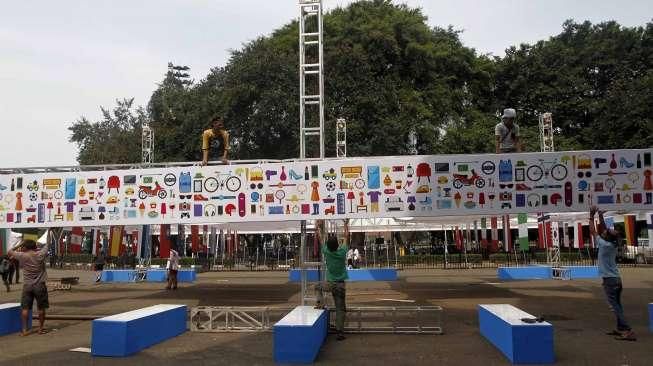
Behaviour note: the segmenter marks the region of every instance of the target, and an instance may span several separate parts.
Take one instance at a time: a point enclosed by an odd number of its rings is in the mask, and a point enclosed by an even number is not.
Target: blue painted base
[[[381,268],[379,269],[352,269],[348,270],[348,275],[349,277],[348,282],[368,281],[397,281],[397,270],[393,268]],[[289,281],[294,282],[300,282],[300,270],[294,269],[289,271]],[[308,281],[313,282],[318,282],[318,271],[315,269],[311,269],[307,271],[308,275]]]
[[[648,328],[653,334],[653,302],[648,304]]]
[[[147,275],[147,282],[167,282],[167,270],[148,270]],[[179,283],[194,282],[196,279],[196,274],[195,270],[180,270],[177,275],[177,279]]]
[[[21,319],[21,310],[20,303],[6,303],[4,304],[0,304],[0,336],[5,335],[21,332],[22,328]],[[31,328],[32,324],[32,315],[31,310],[28,317],[28,328]]]
[[[101,274],[101,282],[133,282],[135,277],[136,271],[132,270],[103,270]]]
[[[183,333],[186,331],[187,310],[185,305],[158,305],[151,307],[99,319],[92,321],[91,352],[93,356],[103,356],[124,357]]]
[[[136,274],[136,270],[103,270],[101,276],[101,282],[134,282]],[[163,282],[167,281],[167,270],[159,269],[161,270],[147,270],[147,282]],[[180,270],[178,273],[178,282],[192,282],[196,280],[196,274],[195,270]]]
[[[530,324],[524,323],[518,324],[514,321],[503,319],[501,315],[497,315],[483,306],[479,304],[479,325],[481,334],[504,354],[512,363],[521,364],[546,364],[555,362],[554,351],[553,326],[547,323],[540,323]]]
[[[499,267],[497,270],[497,275],[500,280],[518,280],[541,279],[552,279],[552,271],[551,267],[547,266],[525,266],[523,267]]]
[[[281,321],[274,325],[273,351],[274,355],[274,361],[277,363],[313,363],[327,335],[328,329],[328,312],[324,310],[317,310],[307,306],[299,306],[285,317]],[[316,314],[306,316],[299,314],[306,310],[302,308],[306,308],[307,311]]]
[[[570,270],[569,276],[570,274],[570,279],[590,279],[599,278],[598,266],[564,266],[561,268],[566,268]]]

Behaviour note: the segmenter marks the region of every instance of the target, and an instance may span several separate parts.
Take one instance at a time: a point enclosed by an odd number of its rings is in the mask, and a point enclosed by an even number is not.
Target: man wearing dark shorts
[[[45,259],[49,248],[46,244],[42,248],[37,250],[36,242],[32,240],[26,240],[8,252],[9,256],[16,259],[20,264],[23,269],[23,290],[21,298],[21,304],[22,336],[28,335],[27,323],[29,314],[32,309],[34,300],[36,300],[38,309],[39,319],[39,334],[43,334],[47,332],[44,327],[46,309],[49,307],[48,294],[46,285],[47,277],[45,266]]]
[[[346,287],[345,282],[348,278],[348,274],[346,266],[347,245],[340,246],[336,237],[330,236],[327,240],[322,249],[322,253],[325,259],[327,270],[326,275],[328,284],[328,288],[331,292],[334,299],[336,310],[336,328],[338,341],[345,339],[344,332],[344,327],[346,315]]]

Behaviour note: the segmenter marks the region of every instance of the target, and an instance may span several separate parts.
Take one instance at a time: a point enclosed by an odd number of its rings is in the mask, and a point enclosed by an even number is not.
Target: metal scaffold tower
[[[151,227],[148,225],[143,225],[139,241],[143,241],[142,246],[145,250],[145,254],[138,252],[139,256],[143,255],[140,260],[139,267],[137,271],[136,280],[141,281],[145,280],[147,268],[151,265]],[[149,125],[149,121],[145,120],[142,124],[142,164],[148,166],[153,163],[154,145],[153,131]]]
[[[323,67],[323,38],[322,5],[321,0],[300,0],[299,39],[300,119],[300,158],[306,158],[307,139],[312,136],[317,136],[319,140],[320,159],[325,158],[324,141],[324,90]]]
[[[142,163],[148,165],[153,162],[154,144],[153,136],[153,132],[149,125],[149,122],[145,121],[142,124]]]
[[[300,15],[299,20],[299,51],[300,111],[300,158],[305,159],[307,154],[308,138],[317,136],[319,140],[319,159],[325,158],[324,138],[324,90],[323,67],[323,41],[322,0],[299,0]],[[319,262],[311,262],[307,260],[308,255],[306,245],[307,238],[306,221],[301,221],[300,262],[301,304],[305,305],[310,301],[314,301],[315,297],[308,296],[308,269],[321,266]]]
[[[541,152],[554,152],[554,141],[553,128],[552,113],[547,112],[547,113],[540,114],[539,119],[540,142]],[[556,270],[560,264],[560,251],[559,240],[552,240],[553,245],[547,251],[548,260],[554,269],[554,277],[559,274],[563,274]],[[552,229],[550,230],[558,230],[557,225],[551,225]],[[554,234],[557,238],[557,233],[546,233],[553,237]]]
[[[554,151],[553,127],[552,126],[552,113],[544,113],[539,116],[540,145],[542,152],[550,152]]]
[[[347,152],[346,129],[346,121],[343,117],[336,120],[336,156],[339,158],[343,158],[347,156]]]

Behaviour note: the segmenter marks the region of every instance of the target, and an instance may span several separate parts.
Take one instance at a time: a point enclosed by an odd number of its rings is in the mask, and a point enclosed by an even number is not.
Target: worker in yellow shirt
[[[217,116],[211,119],[212,128],[205,130],[202,134],[202,150],[203,156],[202,165],[207,165],[208,161],[210,144],[214,141],[217,143],[217,146],[222,163],[227,164],[228,162],[227,158],[230,147],[229,144],[229,135],[224,126],[224,122],[221,116]]]

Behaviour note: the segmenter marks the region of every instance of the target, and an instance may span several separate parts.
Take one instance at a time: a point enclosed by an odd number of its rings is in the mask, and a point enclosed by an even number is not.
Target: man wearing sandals
[[[47,333],[44,327],[46,309],[49,308],[48,291],[46,285],[47,275],[45,267],[45,258],[48,252],[48,246],[44,245],[42,248],[37,250],[37,245],[35,241],[31,240],[24,240],[17,246],[8,252],[9,256],[15,258],[23,269],[23,290],[21,298],[21,303],[22,337],[29,334],[27,329],[28,317],[32,309],[34,300],[37,302],[39,319],[39,334]],[[22,247],[23,251],[17,251],[21,249]]]
[[[621,302],[622,283],[616,261],[617,250],[618,232],[612,229],[606,227],[603,215],[604,211],[599,211],[596,206],[592,206],[590,210],[590,218],[589,223],[590,233],[593,237],[596,245],[599,249],[598,260],[599,273],[602,278],[604,291],[611,309],[616,316],[617,324],[617,329],[606,333],[613,336],[618,340],[623,340],[636,341],[636,336],[625,319],[623,306]],[[595,227],[594,216],[598,212],[599,223],[598,227]]]

